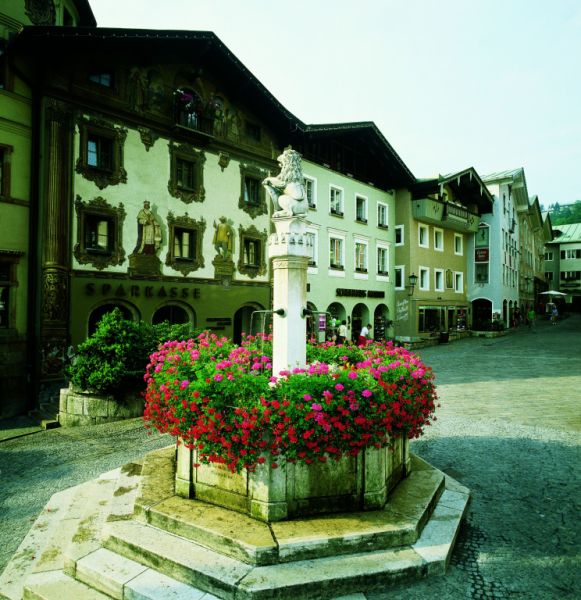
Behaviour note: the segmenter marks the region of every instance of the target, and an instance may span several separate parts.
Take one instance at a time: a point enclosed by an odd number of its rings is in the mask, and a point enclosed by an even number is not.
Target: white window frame
[[[389,281],[390,267],[389,269],[390,253],[390,249],[388,244],[378,242],[376,245],[376,278],[381,281]],[[385,251],[386,257],[385,265],[386,267],[386,273],[379,273],[379,254],[380,250]]]
[[[395,266],[394,267],[394,289],[399,291],[400,290],[405,290],[405,265],[397,265]],[[401,271],[401,286],[397,287],[397,271]]]
[[[368,210],[369,202],[367,197],[361,194],[355,194],[355,219],[357,223],[366,224],[368,223]],[[358,200],[363,200],[363,218],[358,220],[357,213],[357,204]]]
[[[327,247],[328,251],[328,272],[329,276],[334,277],[339,277],[344,278],[346,269],[345,258],[346,236],[345,234],[334,231],[329,231]],[[339,240],[341,243],[341,261],[340,265],[343,269],[339,269],[331,267],[331,240],[333,239]]]
[[[305,192],[306,190],[306,182],[309,182],[311,185],[312,195],[311,193],[312,199],[312,203],[308,203],[308,208],[311,210],[316,210],[318,202],[317,195],[317,179],[311,176],[304,174],[305,184]]]
[[[444,250],[444,230],[440,228],[434,228],[433,240],[434,244],[434,250],[439,252],[443,252]],[[438,246],[437,241],[438,237],[437,234],[441,234],[441,245]]]
[[[369,262],[368,241],[357,238],[354,238],[354,272],[355,276],[363,275],[367,278],[368,273],[369,269]],[[358,267],[358,248],[359,246],[363,247],[363,263],[364,263],[362,267]]]
[[[455,271],[454,274],[454,292],[457,293],[464,293],[464,273]],[[460,283],[460,285],[457,284]]]
[[[444,269],[438,269],[434,268],[434,290],[438,292],[443,292],[445,289],[445,273]],[[438,276],[440,276],[440,281],[438,285]]]
[[[308,264],[308,273],[314,274],[318,273],[319,260],[318,243],[318,232],[317,228],[311,226],[307,228],[306,233],[313,236],[313,250],[312,259],[314,264]]]
[[[404,225],[396,225],[395,228],[396,235],[395,236],[395,245],[398,246],[402,246],[405,244],[405,240],[404,235],[405,229]],[[397,243],[397,232],[400,231],[401,233],[401,241]]]
[[[429,226],[419,223],[418,226],[418,246],[424,248],[429,248]],[[421,243],[421,230],[425,231],[425,239],[426,243],[424,244]]]
[[[383,202],[378,201],[377,204],[376,216],[377,218],[377,227],[383,229],[389,229],[389,205]],[[385,212],[385,221],[383,224],[380,219],[380,209],[383,209]]]
[[[335,216],[342,217],[344,216],[344,189],[336,185],[330,184],[329,187],[329,213]],[[333,192],[339,193],[339,209],[333,212],[332,203]]]
[[[454,236],[454,254],[458,256],[463,256],[464,242],[464,238],[462,234],[459,234],[455,233]],[[459,239],[460,251],[457,251],[457,248],[458,244],[457,243]]]
[[[430,291],[430,268],[428,267],[419,266],[418,285],[420,291]]]

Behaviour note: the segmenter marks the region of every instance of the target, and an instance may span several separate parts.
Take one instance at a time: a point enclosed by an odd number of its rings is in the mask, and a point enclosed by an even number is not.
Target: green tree
[[[581,223],[581,200],[576,200],[574,203],[560,206],[557,202],[549,207],[551,221],[552,225],[560,225],[577,223]]]

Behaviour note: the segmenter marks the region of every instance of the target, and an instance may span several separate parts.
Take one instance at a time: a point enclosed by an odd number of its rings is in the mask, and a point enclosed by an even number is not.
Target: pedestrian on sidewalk
[[[536,333],[535,328],[535,326],[536,314],[533,306],[531,305],[528,310],[527,314],[527,318],[529,330]]]
[[[372,324],[367,324],[367,326],[363,326],[359,335],[358,340],[358,345],[361,346],[365,346],[370,338],[370,332],[372,328]]]
[[[554,305],[551,314],[551,319],[552,325],[556,325],[558,320],[559,313],[556,305]]]

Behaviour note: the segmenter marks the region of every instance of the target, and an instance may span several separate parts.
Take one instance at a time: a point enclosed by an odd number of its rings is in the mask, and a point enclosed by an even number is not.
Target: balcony
[[[412,201],[412,213],[414,218],[420,221],[461,232],[477,232],[480,220],[479,215],[470,212],[464,207],[459,205],[430,198],[416,199]]]

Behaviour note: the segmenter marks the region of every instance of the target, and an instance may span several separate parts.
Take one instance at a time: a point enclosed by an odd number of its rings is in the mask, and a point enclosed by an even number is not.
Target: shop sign
[[[475,262],[489,262],[489,248],[475,248]]]
[[[85,293],[90,296],[98,295],[105,296],[141,298],[165,298],[198,299],[201,297],[200,288],[184,288],[135,284],[129,285],[120,284],[116,285],[108,283],[98,284],[92,282],[85,285]]]
[[[345,288],[336,288],[336,295],[340,297],[357,297],[380,298],[385,298],[385,292],[383,291],[366,290]]]

